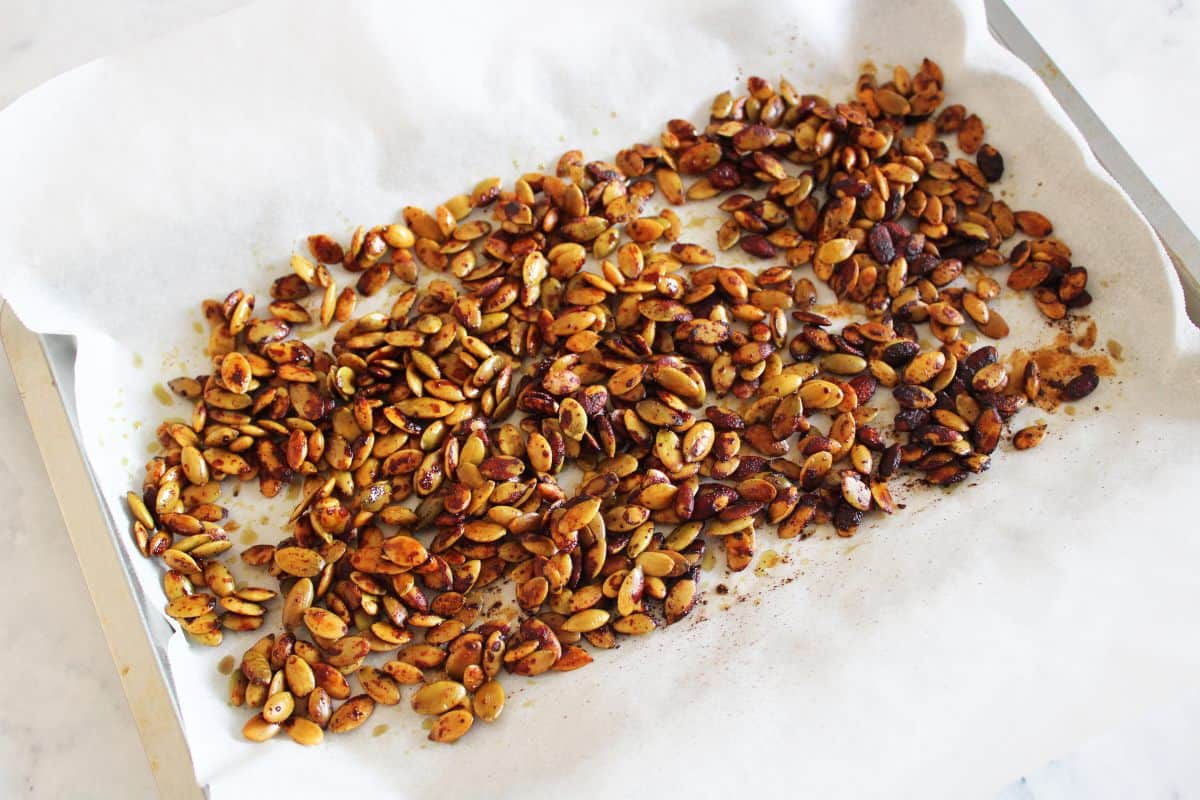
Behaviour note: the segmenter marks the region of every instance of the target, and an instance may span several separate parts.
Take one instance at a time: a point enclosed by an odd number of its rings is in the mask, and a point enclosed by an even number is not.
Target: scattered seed
[[[1034,448],[1041,442],[1045,435],[1046,431],[1046,425],[1037,425],[1024,428],[1018,431],[1013,438],[1014,447],[1019,450],[1025,450]]]
[[[495,722],[504,707],[503,671],[522,677],[581,669],[601,650],[691,614],[718,541],[731,571],[749,569],[761,535],[803,539],[824,523],[850,537],[877,513],[897,512],[887,481],[902,471],[946,487],[988,470],[1009,419],[1049,391],[1080,400],[1099,384],[1092,366],[1065,383],[1042,378],[1033,359],[1010,376],[995,346],[973,347],[975,332],[997,341],[1010,333],[1000,307],[1001,279],[1052,320],[1066,319],[1090,303],[1089,275],[1039,211],[1013,211],[988,187],[1003,177],[1006,159],[985,140],[984,121],[963,106],[946,106],[942,69],[927,59],[914,74],[898,67],[886,83],[864,74],[855,102],[840,104],[751,77],[746,95],[720,94],[705,127],[674,119],[654,142],[625,148],[609,163],[566,152],[550,174],[528,173],[509,186],[496,177],[426,210],[405,206],[401,222],[357,228],[344,246],[327,234],[312,235],[261,306],[243,289],[205,303],[211,374],[173,379],[170,389],[191,404],[190,418],[163,423],[141,489],[126,496],[137,551],[165,563],[166,612],[200,645],[281,619],[283,628],[248,649],[230,683],[230,702],[252,708],[243,735],[261,742],[282,730],[302,745],[360,727],[378,704],[397,705],[408,685],[414,710],[431,717],[430,740],[456,742],[478,718]],[[293,497],[283,540],[242,549],[242,563],[279,581],[278,590],[240,584],[216,558],[232,546],[233,523],[218,503],[231,478],[268,496]],[[669,207],[718,196],[717,253],[685,240],[694,222]],[[511,578],[516,608],[487,608],[480,591]],[[756,259],[777,259],[763,270],[719,265],[735,245]],[[1014,448],[1033,448],[1046,430],[1040,424],[1015,433]],[[330,330],[318,347],[298,328],[315,319]],[[900,406],[893,421],[883,415],[880,388]],[[817,280],[831,289],[838,306],[819,306]],[[379,305],[393,275],[401,280],[386,308]],[[576,486],[560,480],[574,465],[584,473]],[[862,320],[842,322],[845,309],[866,311]],[[970,158],[951,157],[949,134]]]

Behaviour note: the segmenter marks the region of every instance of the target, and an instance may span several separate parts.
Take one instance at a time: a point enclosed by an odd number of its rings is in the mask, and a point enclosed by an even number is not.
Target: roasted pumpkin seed
[[[225,631],[254,630],[272,618],[268,603],[281,593],[283,632],[248,649],[230,685],[230,701],[254,708],[243,735],[261,741],[284,729],[301,745],[361,726],[377,704],[398,704],[402,685],[417,685],[411,704],[433,720],[431,740],[454,742],[479,718],[494,722],[505,704],[498,676],[574,671],[592,662],[585,643],[601,650],[686,617],[698,604],[699,580],[719,539],[731,572],[750,568],[764,529],[799,540],[828,520],[840,536],[854,535],[868,514],[896,512],[887,481],[903,470],[945,487],[987,470],[1008,422],[1027,402],[1084,398],[1099,386],[1097,368],[1044,383],[1035,359],[1017,356],[1012,377],[995,347],[971,348],[975,331],[993,340],[1009,335],[998,279],[979,274],[1010,264],[1005,280],[1052,321],[1090,304],[1089,276],[1041,212],[1013,211],[988,188],[1004,174],[1005,158],[985,140],[984,121],[962,106],[947,106],[941,68],[927,59],[914,74],[899,66],[883,82],[865,73],[852,103],[839,104],[752,76],[743,95],[719,94],[706,127],[673,119],[655,143],[626,147],[608,164],[569,150],[550,173],[527,173],[510,186],[493,177],[427,211],[406,206],[400,223],[357,228],[344,247],[325,233],[311,236],[257,318],[254,295],[241,289],[205,304],[211,374],[171,380],[172,391],[192,404],[190,419],[164,422],[141,489],[127,496],[137,551],[165,563],[166,610],[197,644],[216,645]],[[295,495],[285,540],[243,549],[242,562],[279,580],[278,590],[239,584],[217,558],[234,544],[220,493],[229,480],[256,481],[263,496]],[[782,261],[761,271],[718,265],[713,251],[683,239],[690,226],[671,208],[647,212],[658,190],[671,206],[719,195],[718,248]],[[485,606],[480,591],[511,578],[522,618]],[[814,279],[793,277],[804,265],[832,290],[838,306],[820,307]],[[1016,449],[1034,447],[1045,434],[1041,423],[1013,434]],[[303,341],[311,318],[335,329],[320,347]],[[393,274],[403,282],[385,310],[378,305]],[[887,389],[900,409],[889,421],[878,398]],[[585,473],[575,489],[559,480],[574,465]],[[950,157],[949,134],[971,159]],[[387,653],[380,669],[365,663],[372,653]],[[866,312],[860,321],[837,321],[848,310]],[[425,281],[422,268],[451,273]],[[350,697],[354,674],[365,694]],[[350,286],[337,269],[359,274]]]

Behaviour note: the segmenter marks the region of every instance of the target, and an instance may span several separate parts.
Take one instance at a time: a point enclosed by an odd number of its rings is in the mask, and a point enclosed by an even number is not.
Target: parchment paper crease
[[[705,796],[984,796],[1088,735],[1194,681],[1200,664],[1200,548],[1193,504],[1200,484],[1200,337],[1183,316],[1180,289],[1148,226],[1096,164],[1033,74],[989,39],[981,6],[926,0],[915,2],[781,2],[413,4],[265,2],[68,74],[16,102],[0,118],[0,290],[30,327],[79,336],[78,394],[88,455],[119,519],[120,497],[139,474],[158,419],[188,411],[159,405],[149,387],[176,374],[205,371],[197,301],[242,286],[262,296],[304,234],[325,230],[345,239],[354,224],[392,221],[406,203],[430,207],[490,174],[510,179],[575,147],[605,160],[631,141],[652,141],[671,116],[702,120],[712,95],[757,73],[841,100],[849,95],[863,59],[915,66],[925,54],[942,63],[950,99],[980,113],[1009,167],[1003,186],[1011,205],[1046,211],[1092,276],[1100,338],[1124,345],[1119,378],[1104,383],[1073,417],[1051,416],[1051,437],[1033,454],[1002,453],[980,485],[906,497],[914,512],[865,527],[853,541],[818,538],[783,548],[789,563],[742,581],[731,598],[710,597],[694,623],[630,643],[578,673],[507,683],[512,693],[505,717],[454,747],[428,746],[411,710],[380,708],[364,730],[306,751],[284,740],[257,747],[239,740],[244,711],[229,711],[216,659],[249,646],[248,636],[231,636],[221,652],[194,650],[163,622],[149,633],[167,647],[199,778],[216,798],[288,796],[371,788],[391,797]],[[1052,339],[1025,296],[1001,301],[1020,345]],[[137,576],[157,599],[158,568],[134,557]],[[273,541],[286,511],[275,505],[257,535]]]

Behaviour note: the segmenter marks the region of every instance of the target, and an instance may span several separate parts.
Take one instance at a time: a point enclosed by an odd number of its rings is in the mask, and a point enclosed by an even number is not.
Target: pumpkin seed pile
[[[570,150],[551,174],[525,174],[507,189],[494,177],[433,210],[405,207],[401,223],[356,230],[347,247],[321,233],[272,286],[266,309],[242,289],[203,306],[211,325],[212,374],[174,380],[170,387],[195,404],[191,419],[163,423],[142,490],[128,495],[137,547],[166,563],[167,611],[198,644],[217,645],[226,630],[258,630],[281,595],[282,630],[251,645],[231,679],[231,703],[254,710],[243,735],[258,742],[284,731],[302,745],[362,726],[378,704],[397,705],[410,684],[412,708],[435,719],[429,738],[450,743],[504,710],[503,676],[575,670],[593,661],[583,644],[602,649],[685,618],[697,603],[700,566],[708,547],[720,547],[731,572],[747,569],[764,528],[785,539],[804,538],[822,523],[850,537],[868,514],[896,511],[888,482],[904,472],[944,487],[986,470],[1010,419],[1045,390],[1034,361],[1011,376],[993,345],[970,346],[964,327],[995,341],[1009,332],[993,305],[1002,285],[1032,293],[1038,309],[1052,321],[1088,304],[1087,275],[1041,213],[1012,210],[989,190],[1005,169],[978,116],[944,101],[942,71],[927,59],[914,75],[899,67],[884,84],[870,71],[858,78],[854,101],[840,104],[751,77],[746,95],[719,94],[704,128],[672,119],[656,145],[634,144],[606,164]],[[221,483],[253,481],[271,498],[296,481],[303,489],[284,541],[247,548],[240,557],[276,580],[277,589],[240,585],[218,558],[231,547],[219,496]],[[718,243],[764,262],[759,271],[717,265],[718,254],[682,239],[684,226],[672,206],[721,196]],[[863,317],[840,327],[815,309],[815,279]],[[1094,370],[1051,390],[1076,400],[1096,388]],[[390,288],[391,310],[356,315],[356,302]],[[485,587],[510,586],[518,608],[485,605]],[[336,325],[331,348],[316,348],[294,334]],[[900,406],[889,426],[877,421],[875,401],[886,392]],[[1042,425],[1017,432],[1015,449],[1034,448],[1045,433]],[[583,471],[574,487],[555,478],[569,464]],[[442,275],[417,290],[419,268]],[[951,158],[948,137],[971,158]]]

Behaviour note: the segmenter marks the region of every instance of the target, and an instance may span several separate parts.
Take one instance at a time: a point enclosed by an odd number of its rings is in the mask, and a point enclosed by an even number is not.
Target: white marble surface
[[[0,709],[0,798],[140,798],[154,796],[154,787],[127,707],[5,360],[0,359],[0,550],[22,565],[7,571],[0,595],[0,640],[6,644],[6,657],[0,660],[0,686],[6,687]],[[1200,15],[1192,0],[1151,0],[1134,4],[1122,0],[1009,0],[1038,39],[1192,227],[1200,230],[1200,193],[1196,193],[1193,125],[1200,102]],[[1079,746],[996,791],[1003,800],[1039,800],[1200,797],[1200,678],[1192,692]],[[241,0],[0,0],[0,108],[32,87],[80,63],[242,4]]]

